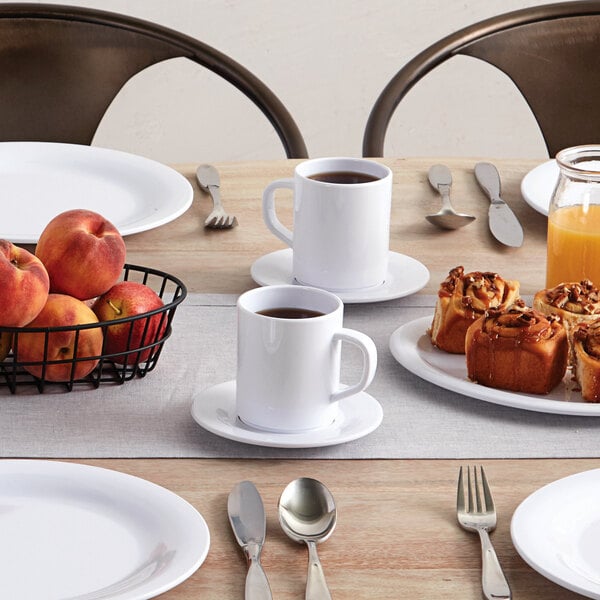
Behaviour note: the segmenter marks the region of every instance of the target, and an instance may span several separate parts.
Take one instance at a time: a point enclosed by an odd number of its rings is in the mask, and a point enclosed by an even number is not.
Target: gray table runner
[[[532,412],[497,405],[453,393],[422,380],[399,365],[391,355],[388,346],[389,336],[400,324],[433,313],[433,297],[420,295],[378,304],[348,305],[345,309],[345,325],[365,332],[375,340],[379,354],[378,374],[367,391],[381,403],[384,413],[383,423],[376,431],[359,440],[325,448],[301,449],[264,448],[227,440],[206,431],[196,424],[190,413],[193,392],[234,378],[236,362],[236,334],[235,295],[191,294],[177,310],[172,338],[166,344],[156,369],[145,378],[132,381],[120,386],[107,385],[95,390],[39,394],[29,390],[12,396],[5,388],[0,393],[0,457],[99,458],[109,457],[338,458],[513,458],[594,457],[600,453],[600,418],[567,416]]]

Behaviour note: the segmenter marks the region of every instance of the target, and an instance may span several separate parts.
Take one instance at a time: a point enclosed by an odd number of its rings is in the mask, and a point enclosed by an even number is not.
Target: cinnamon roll
[[[574,359],[573,352],[573,329],[579,323],[591,321],[600,317],[600,291],[588,278],[582,281],[562,283],[552,288],[539,291],[533,298],[533,307],[546,315],[557,315],[566,329],[571,350],[569,357],[569,364],[573,364]]]
[[[468,377],[472,380],[485,386],[519,392],[538,394],[547,394],[562,380],[566,372],[568,357],[568,342],[566,332],[556,315],[545,316],[538,311],[525,307],[515,307],[505,310],[490,310],[469,327],[466,336],[466,357]]]
[[[583,399],[587,402],[600,402],[600,317],[593,321],[580,323],[573,329],[573,354],[574,358],[573,371],[574,378],[580,387]]]
[[[493,308],[503,309],[513,304],[519,297],[519,283],[515,281],[505,280],[496,273],[492,272],[471,272],[465,274],[462,265],[451,270],[445,280],[441,283],[434,312],[433,320],[429,333],[433,345],[447,352],[461,354],[465,354],[465,339],[467,328],[488,309]]]
[[[571,333],[574,327],[581,322],[588,322],[600,317],[600,290],[589,280],[583,280],[579,282],[572,282],[562,283],[553,288],[541,290],[535,294],[533,301],[533,308],[547,315],[553,314],[558,316],[563,324],[572,343]]]

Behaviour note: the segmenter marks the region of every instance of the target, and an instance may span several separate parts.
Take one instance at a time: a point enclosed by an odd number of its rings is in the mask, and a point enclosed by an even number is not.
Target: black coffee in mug
[[[323,316],[325,313],[309,309],[290,307],[276,307],[278,308],[265,309],[256,312],[258,314],[274,318],[291,319],[303,319]]]
[[[327,172],[323,172],[308,176],[309,179],[327,183],[340,184],[357,184],[373,182],[378,180],[381,178],[366,173],[350,171],[331,171]]]

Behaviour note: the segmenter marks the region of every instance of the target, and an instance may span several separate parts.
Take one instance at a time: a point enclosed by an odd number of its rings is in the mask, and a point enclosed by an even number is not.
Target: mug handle
[[[362,391],[369,386],[374,377],[377,365],[377,353],[375,345],[371,338],[361,332],[351,329],[344,328],[334,334],[333,339],[333,343],[345,341],[357,346],[362,351],[363,357],[363,369],[359,382],[353,385],[333,393],[330,398],[332,402],[354,395]]]
[[[263,212],[263,220],[271,232],[290,247],[293,246],[293,233],[281,223],[276,214],[274,193],[277,188],[285,188],[294,190],[294,178],[276,180],[267,185],[263,193],[263,202],[262,206]]]

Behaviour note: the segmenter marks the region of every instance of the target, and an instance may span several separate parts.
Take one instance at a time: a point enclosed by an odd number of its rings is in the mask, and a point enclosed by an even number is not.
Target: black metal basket
[[[6,358],[0,362],[0,387],[7,387],[15,394],[20,386],[34,386],[41,393],[49,389],[56,390],[70,391],[77,387],[87,387],[96,388],[105,383],[121,384],[136,377],[142,377],[155,368],[165,342],[171,336],[171,324],[177,307],[184,299],[187,294],[187,288],[178,278],[160,271],[140,266],[125,264],[121,280],[139,282],[153,289],[163,301],[164,305],[159,308],[139,315],[103,322],[82,325],[61,327],[31,328],[0,327],[0,335],[5,334],[12,336],[12,349]],[[101,354],[96,356],[85,356],[61,360],[48,360],[24,363],[17,360],[19,337],[27,333],[44,334],[44,356],[47,357],[50,337],[58,332],[69,332],[75,334],[74,349],[73,355],[77,357],[77,347],[81,332],[87,329],[101,329],[104,340]],[[108,327],[121,324],[129,324],[129,334],[125,351],[113,355],[105,352],[106,331]],[[67,365],[70,376],[61,381],[49,381],[44,375],[47,369],[54,365]],[[97,361],[96,365],[87,376],[76,378],[76,365],[83,361]],[[144,321],[144,328],[140,344],[133,343],[132,334],[134,325]],[[154,315],[159,315],[159,322],[154,335],[148,335],[150,320]],[[40,378],[31,374],[28,369],[41,372]]]

